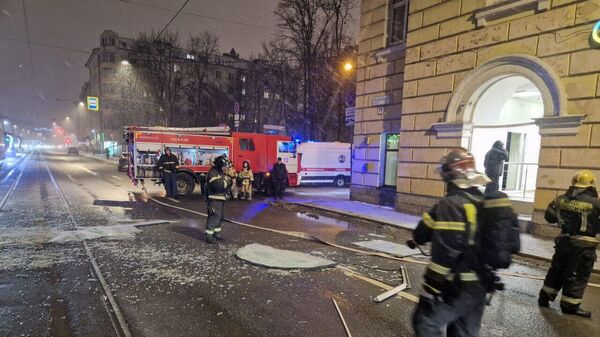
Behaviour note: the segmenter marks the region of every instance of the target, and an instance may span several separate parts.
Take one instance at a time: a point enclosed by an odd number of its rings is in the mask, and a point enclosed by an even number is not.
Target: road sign
[[[234,121],[234,127],[238,128],[240,126],[240,122],[238,121]]]
[[[350,126],[354,125],[355,121],[355,115],[356,109],[354,108],[347,108],[345,112],[345,124],[346,126]]]
[[[97,111],[99,110],[99,97],[87,96],[87,108],[88,110]]]
[[[235,114],[239,114],[240,110],[240,104],[237,102],[235,102],[234,107],[234,112]]]

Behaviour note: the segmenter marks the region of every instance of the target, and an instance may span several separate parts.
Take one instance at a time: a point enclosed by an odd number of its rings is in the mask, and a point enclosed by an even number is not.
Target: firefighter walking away
[[[550,203],[545,213],[545,219],[551,223],[557,223],[562,233],[555,240],[555,250],[550,267],[539,295],[538,304],[543,307],[549,307],[549,302],[554,300],[557,296],[558,291],[562,290],[560,305],[562,313],[591,318],[591,312],[581,308],[582,298],[596,259],[596,249],[599,242],[596,237],[600,229],[600,203],[595,185],[596,179],[592,172],[585,170],[577,172],[573,177],[571,185],[565,194],[559,196]]]
[[[229,163],[225,155],[215,158],[212,167],[209,171],[206,178],[207,206],[207,211],[208,215],[206,223],[205,236],[206,243],[214,243],[218,240],[223,240],[222,233],[222,225],[227,197],[232,186],[232,182],[226,173]]]
[[[485,305],[489,285],[485,284],[490,277],[483,275],[483,263],[478,252],[478,210],[483,203],[483,196],[477,187],[485,185],[490,181],[488,177],[476,171],[474,158],[467,150],[460,148],[452,151],[442,159],[439,171],[447,187],[447,194],[428,212],[424,214],[413,234],[414,243],[421,245],[431,241],[431,261],[424,274],[423,290],[413,317],[413,327],[417,337],[443,337],[478,336]]]

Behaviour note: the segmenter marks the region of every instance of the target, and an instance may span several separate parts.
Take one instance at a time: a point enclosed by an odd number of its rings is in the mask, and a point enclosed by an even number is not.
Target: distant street
[[[337,301],[353,336],[412,336],[410,320],[415,303],[405,298],[392,298],[378,305],[372,300],[384,290],[364,279],[376,280],[393,286],[398,285],[401,265],[406,265],[412,286],[408,293],[418,296],[424,266],[352,252],[318,242],[229,223],[224,224],[225,241],[217,245],[206,245],[203,235],[205,218],[180,208],[206,213],[202,196],[173,200],[163,198],[163,189],[148,183],[150,197],[181,209],[166,207],[154,202],[112,165],[86,157],[35,152],[19,158],[8,158],[0,170],[0,265],[0,336],[119,336],[119,316],[107,298],[91,262],[96,262],[131,334],[135,336],[277,336],[344,337],[346,333],[331,299]],[[304,233],[342,246],[359,249],[353,242],[378,239],[402,243],[411,236],[407,230],[390,228],[348,218],[333,218],[285,201],[347,198],[348,189],[321,186],[289,189],[283,203],[257,196],[254,201],[231,201],[226,217],[255,226],[289,232]],[[504,276],[507,290],[495,295],[484,316],[481,336],[595,336],[600,328],[600,288],[588,287],[582,305],[595,313],[591,320],[562,315],[555,302],[552,309],[539,309],[536,302],[541,280]],[[236,250],[252,242],[279,248],[308,253],[339,262],[339,267],[322,270],[300,271],[275,270],[248,264],[234,257]],[[81,239],[66,243],[47,243],[69,235],[72,230],[100,226],[120,235],[119,239],[87,239],[88,255]],[[519,259],[509,271],[543,277],[548,266],[540,261]],[[166,219],[173,222],[134,228],[131,223]],[[600,284],[600,275],[593,275],[589,282]],[[343,269],[363,275],[363,279],[347,274]],[[416,261],[427,261],[425,257],[415,256]]]

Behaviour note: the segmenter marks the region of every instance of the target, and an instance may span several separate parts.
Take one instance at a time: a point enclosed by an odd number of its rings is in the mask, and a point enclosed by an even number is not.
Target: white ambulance
[[[351,144],[347,143],[333,142],[307,142],[298,144],[296,150],[296,158],[289,158],[286,164],[289,175],[289,186],[295,186],[313,184],[318,184],[331,183],[338,187],[345,187],[351,180]]]

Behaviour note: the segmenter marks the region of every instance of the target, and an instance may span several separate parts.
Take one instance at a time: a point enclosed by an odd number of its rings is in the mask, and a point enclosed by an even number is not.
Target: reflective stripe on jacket
[[[431,241],[431,261],[424,275],[424,289],[435,295],[442,293],[445,287],[453,281],[471,282],[480,280],[475,272],[479,267],[479,260],[476,253],[477,215],[477,207],[470,198],[453,184],[449,184],[449,193],[434,206],[429,212],[424,213],[422,219],[413,233],[414,240],[421,245]],[[481,194],[477,189],[469,189],[468,193],[479,201]]]

